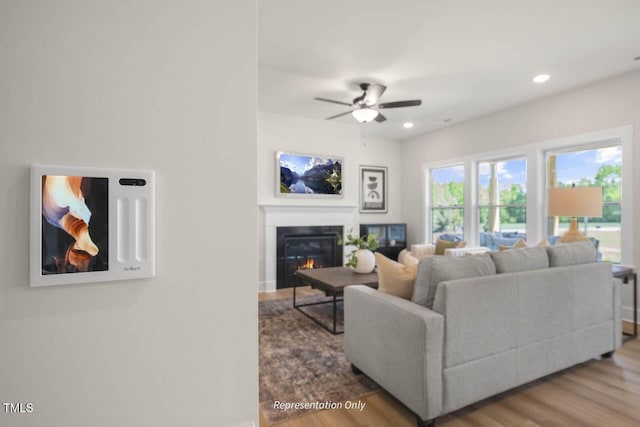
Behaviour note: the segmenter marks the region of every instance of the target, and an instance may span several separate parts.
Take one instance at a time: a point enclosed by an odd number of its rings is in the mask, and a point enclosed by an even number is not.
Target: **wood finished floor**
[[[605,427],[640,427],[640,339],[626,342],[615,354],[613,358],[587,362],[482,401],[438,419],[436,427],[548,427],[582,426]],[[260,427],[276,426],[281,427],[412,427],[416,425],[414,415],[400,403],[383,390],[360,399],[367,404],[364,411],[342,410],[317,411],[292,419],[269,425],[260,413]],[[259,301],[293,297],[291,290],[287,289],[271,293],[259,293]],[[302,295],[318,293],[307,288],[298,290]],[[631,331],[631,324],[624,324],[625,330]]]

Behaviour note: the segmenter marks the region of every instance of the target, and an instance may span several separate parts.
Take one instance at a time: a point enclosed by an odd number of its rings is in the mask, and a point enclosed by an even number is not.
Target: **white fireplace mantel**
[[[260,207],[264,214],[264,245],[265,281],[260,284],[259,290],[263,291],[272,292],[276,290],[276,272],[277,256],[276,252],[277,236],[277,227],[296,226],[343,226],[343,233],[345,234],[352,230],[357,234],[358,230],[355,229],[357,223],[358,207],[354,205],[337,205],[333,206],[317,205],[261,205]]]

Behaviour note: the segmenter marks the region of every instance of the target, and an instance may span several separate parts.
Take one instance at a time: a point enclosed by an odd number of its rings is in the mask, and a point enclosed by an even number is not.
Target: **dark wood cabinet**
[[[376,251],[390,258],[397,261],[399,253],[406,248],[407,242],[407,225],[403,223],[394,223],[390,224],[360,224],[360,236],[365,237],[370,234],[377,234],[380,246]]]

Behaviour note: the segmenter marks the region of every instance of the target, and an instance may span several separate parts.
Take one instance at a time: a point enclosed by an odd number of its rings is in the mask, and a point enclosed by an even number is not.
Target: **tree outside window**
[[[524,238],[526,230],[526,158],[520,158],[512,159],[478,162],[478,196],[480,241],[483,241],[481,233],[491,233],[495,235],[505,233],[510,235],[521,234]]]
[[[459,165],[450,167],[431,169],[431,218],[432,242],[435,242],[438,238],[444,234],[452,235],[463,241],[464,225],[464,165]]]

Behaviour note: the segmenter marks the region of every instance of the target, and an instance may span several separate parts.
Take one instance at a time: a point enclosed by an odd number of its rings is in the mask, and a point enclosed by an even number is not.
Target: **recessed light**
[[[640,56],[638,56],[634,58],[634,61],[640,61]]]
[[[409,129],[413,127],[415,125],[411,122],[404,122],[402,126],[407,129]]]
[[[549,80],[550,79],[550,75],[546,74],[541,74],[534,77],[532,78],[533,82],[538,83],[543,83]]]

